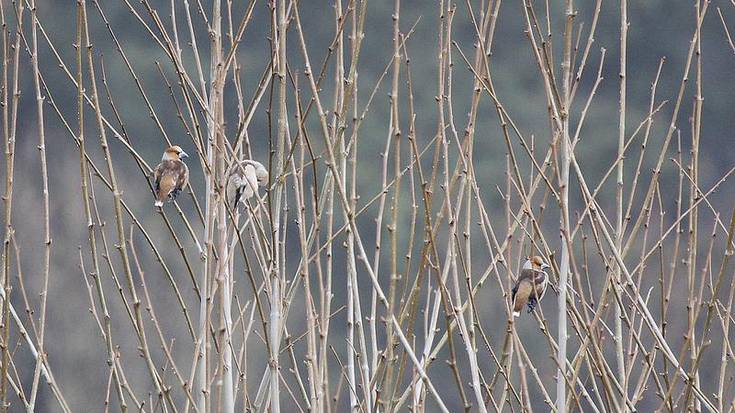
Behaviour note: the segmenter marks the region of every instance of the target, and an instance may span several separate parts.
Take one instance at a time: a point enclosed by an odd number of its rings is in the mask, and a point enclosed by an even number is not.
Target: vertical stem
[[[208,412],[210,395],[208,374],[209,326],[209,305],[213,297],[210,297],[210,280],[209,271],[212,264],[214,252],[213,245],[214,230],[213,232],[215,214],[212,212],[214,207],[214,185],[215,177],[212,170],[209,166],[213,165],[215,132],[214,105],[214,97],[208,98],[207,125],[207,137],[206,158],[205,162],[208,167],[203,168],[205,183],[205,220],[203,237],[205,245],[205,252],[201,255],[202,267],[202,277],[199,283],[201,293],[197,345],[198,349],[195,385],[195,392],[197,396],[197,409],[201,412]]]
[[[341,0],[337,0],[335,4],[335,48],[336,58],[334,76],[334,114],[332,122],[332,130],[334,134],[333,142],[339,142],[338,160],[342,186],[341,191],[347,193],[347,156],[344,136],[346,128],[344,124],[346,114],[342,110],[345,104],[345,67],[344,44],[344,31],[346,15]],[[318,411],[327,411],[324,407],[329,405],[329,376],[327,367],[328,361],[327,347],[330,323],[330,315],[332,307],[332,277],[334,265],[333,258],[333,243],[329,242],[326,278],[323,282],[321,298],[321,330],[318,383],[318,399],[320,403]],[[334,226],[334,191],[331,190],[328,204],[327,223],[328,233],[332,233]],[[355,384],[354,379],[348,386],[351,401],[354,394]],[[335,180],[330,180],[330,186],[335,186]],[[347,3],[347,9],[355,5]]]
[[[214,172],[216,188],[214,192],[215,205],[209,213],[217,215],[217,266],[215,279],[218,287],[220,300],[219,304],[220,334],[219,349],[221,356],[220,366],[217,370],[218,396],[221,401],[218,411],[230,413],[234,412],[232,349],[231,337],[232,329],[231,308],[232,290],[231,292],[232,281],[228,266],[229,256],[229,250],[227,232],[227,215],[224,196],[225,192],[224,187],[226,181],[224,117],[224,86],[227,73],[223,63],[222,42],[222,16],[221,1],[217,0],[213,2],[212,25],[212,41],[210,74],[212,74],[211,82],[210,103],[213,130],[209,131],[215,135],[214,157],[215,155]]]
[[[401,133],[399,121],[399,111],[398,88],[400,76],[401,55],[400,46],[400,0],[395,0],[392,18],[393,22],[393,56],[392,83],[390,97],[391,120],[388,141],[394,144],[393,160],[394,164],[394,177],[395,181],[391,206],[391,222],[388,228],[390,239],[390,264],[388,302],[388,314],[394,313],[398,276],[398,227],[400,195],[400,143]],[[395,363],[393,329],[391,323],[387,323],[384,359],[386,364],[383,386],[379,389],[381,393],[380,403],[386,411],[390,411],[392,403],[391,398],[393,391],[393,379]],[[385,156],[387,161],[389,152],[387,149]]]
[[[357,277],[357,267],[355,245],[355,236],[349,224],[350,218],[349,211],[355,211],[357,207],[358,194],[357,189],[357,168],[358,130],[353,130],[352,144],[350,158],[351,169],[350,174],[351,179],[350,186],[349,209],[342,208],[347,237],[347,266],[349,282],[348,287],[353,306],[352,311],[353,329],[350,336],[350,341],[354,350],[350,350],[350,360],[352,364],[350,378],[356,389],[355,367],[353,358],[357,357],[360,364],[358,368],[361,373],[363,396],[363,404],[371,407],[373,403],[370,368],[370,362],[368,358],[367,345],[363,326],[360,295]],[[357,63],[362,39],[364,35],[363,31],[367,4],[367,0],[362,0],[359,18],[354,10],[352,14],[353,16],[351,43],[351,58],[348,83],[352,92],[348,95],[352,100],[353,115],[352,116],[353,124],[359,119],[358,102],[358,93],[354,92],[358,89]],[[360,408],[357,398],[351,408],[354,412]],[[359,342],[359,346],[355,344],[355,336]],[[348,178],[345,172],[344,179]]]
[[[618,154],[616,197],[617,210],[616,215],[616,248],[621,249],[623,237],[623,212],[624,168],[625,131],[626,119],[626,79],[627,47],[627,0],[620,0],[621,17],[620,30],[620,62],[619,115]],[[625,368],[622,326],[622,311],[620,302],[616,302],[614,326],[615,330],[615,345],[618,379],[625,393],[627,391],[627,377]],[[620,270],[615,270],[616,278],[613,283],[617,296],[622,296],[620,277]],[[623,407],[627,409],[626,403],[620,403]]]
[[[205,206],[205,223],[204,228],[205,250],[201,257],[202,265],[202,272],[199,286],[201,293],[197,342],[195,347],[197,362],[195,382],[194,386],[198,412],[208,412],[209,390],[208,370],[209,328],[208,310],[210,301],[209,274],[210,259],[213,255],[212,242],[214,217],[210,212],[213,203],[212,188],[213,175],[209,169],[204,168],[206,197]],[[211,165],[213,141],[207,139],[207,163]]]
[[[269,367],[270,373],[270,394],[271,412],[280,413],[280,398],[279,347],[281,334],[282,314],[280,266],[281,261],[279,243],[281,231],[281,201],[283,188],[283,180],[277,175],[275,190],[275,198],[272,205],[273,223],[273,248],[270,278],[270,302],[271,308],[269,325],[270,331]],[[278,96],[278,124],[276,150],[276,164],[274,170],[279,174],[283,172],[284,158],[284,148],[287,130],[287,112],[286,79],[287,75],[286,60],[286,32],[288,21],[286,17],[286,0],[278,0],[274,10],[276,26],[276,73]]]
[[[50,267],[51,244],[50,227],[48,172],[45,142],[44,109],[43,103],[45,99],[42,95],[40,81],[41,83],[38,58],[37,10],[35,0],[30,0],[32,38],[31,49],[31,59],[33,70],[34,86],[36,98],[37,124],[39,140],[38,149],[40,153],[40,159],[42,186],[44,233],[43,276],[43,288],[41,293],[40,316],[38,344],[39,351],[30,398],[30,409],[32,410],[35,404],[40,376],[40,368],[44,361],[45,355],[45,348],[44,344],[46,320],[46,313]]]
[[[573,23],[575,15],[573,7],[573,0],[566,0],[566,25],[565,29],[562,68],[562,94],[562,106],[561,115],[562,125],[560,182],[561,214],[561,232],[562,252],[559,279],[558,310],[558,344],[557,359],[559,364],[556,381],[557,385],[556,406],[558,412],[566,412],[566,399],[565,395],[566,385],[567,317],[566,306],[568,279],[570,264],[569,249],[571,242],[570,235],[568,194],[569,174],[571,159],[571,145],[569,131],[569,115],[571,100],[571,74]]]
[[[355,331],[356,323],[362,323],[358,316],[360,303],[357,285],[354,237],[349,225],[346,230],[347,256],[346,260],[348,300],[348,338],[351,348],[348,348],[348,385],[352,387],[349,392],[350,406],[350,412],[355,413],[359,410],[356,375],[355,359],[358,347],[355,343]],[[352,151],[350,158],[351,181],[350,186],[350,209],[355,211],[356,201],[356,174],[357,132],[354,132]],[[357,13],[353,11],[352,15],[351,46],[351,58],[356,59],[358,26]],[[352,116],[355,121],[358,115],[357,100],[357,93],[352,93]],[[366,405],[370,406],[370,389],[363,385]],[[349,221],[347,211],[343,208],[343,224],[348,225]],[[356,78],[350,77],[353,89],[357,89]],[[346,165],[343,165],[344,179],[348,178]],[[362,360],[366,359],[366,354],[362,354]],[[356,65],[353,60],[352,65]]]
[[[695,282],[697,276],[698,240],[698,209],[697,204],[700,198],[698,174],[700,133],[701,129],[701,118],[703,101],[702,88],[701,34],[701,25],[697,27],[695,55],[696,59],[696,91],[692,121],[692,140],[690,169],[689,173],[691,181],[689,196],[691,212],[689,222],[689,239],[687,264],[689,272],[690,286],[689,290],[690,296],[690,303],[688,309],[698,308],[700,299],[697,298]],[[698,355],[695,324],[696,324],[696,316],[690,316],[690,329],[688,334],[691,341],[690,352],[691,365],[696,366]],[[695,7],[697,22],[701,14],[701,4],[698,0]],[[697,409],[701,411],[700,403],[695,398],[691,409]],[[699,375],[697,371],[693,378],[695,385],[699,386]],[[702,331],[704,337],[709,331]],[[687,409],[691,408],[687,399]],[[691,394],[687,391],[687,397]]]
[[[8,54],[8,32],[3,3],[0,3],[0,18],[2,22],[2,52],[3,56],[2,73],[2,112],[5,164],[6,168],[5,191],[2,198],[4,207],[4,232],[0,280],[3,289],[2,326],[2,340],[0,344],[2,352],[2,362],[0,366],[0,411],[7,412],[8,405],[7,400],[7,375],[10,356],[10,349],[8,344],[10,335],[10,270],[11,264],[10,243],[12,232],[12,201],[14,168],[15,126],[11,135],[8,98],[8,69],[10,61]],[[13,94],[13,125],[15,125],[15,110],[17,106],[18,71],[19,37],[17,37],[15,50]],[[22,2],[18,2],[19,16],[22,15]]]

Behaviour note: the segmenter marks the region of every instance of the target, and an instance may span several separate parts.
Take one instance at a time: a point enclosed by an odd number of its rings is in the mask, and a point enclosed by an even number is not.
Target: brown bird
[[[156,199],[153,206],[159,207],[163,206],[164,201],[174,199],[188,183],[189,173],[188,168],[182,159],[188,157],[180,146],[176,145],[168,148],[164,151],[161,162],[156,167],[154,171],[155,193]]]
[[[524,264],[516,283],[512,290],[513,316],[518,317],[524,306],[528,304],[529,313],[534,309],[536,305],[543,297],[548,286],[548,275],[544,270],[550,266],[545,263],[541,257],[537,256],[532,256]]]
[[[226,191],[228,200],[234,209],[239,203],[253,196],[257,191],[259,186],[267,185],[269,174],[267,169],[259,162],[252,160],[244,160],[239,162],[234,167],[229,177]]]

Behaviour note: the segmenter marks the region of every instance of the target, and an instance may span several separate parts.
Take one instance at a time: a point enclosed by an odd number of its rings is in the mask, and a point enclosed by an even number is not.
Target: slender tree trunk
[[[557,393],[556,407],[558,412],[566,412],[566,397],[565,393],[566,387],[567,320],[567,292],[570,267],[570,253],[569,249],[571,244],[569,218],[569,174],[571,159],[570,122],[569,115],[571,100],[571,76],[573,23],[574,17],[573,0],[566,0],[566,24],[564,36],[564,43],[562,69],[562,100],[561,116],[562,120],[560,184],[561,210],[561,262],[559,278],[558,313],[558,332],[557,336],[558,344],[557,360],[559,364],[556,381]]]
[[[616,188],[616,202],[617,206],[616,217],[616,248],[621,249],[623,238],[623,218],[624,210],[623,206],[624,178],[624,163],[623,158],[625,147],[626,101],[626,78],[627,56],[627,0],[620,0],[621,17],[620,34],[620,62],[619,115],[618,156]],[[627,380],[624,357],[621,302],[615,301],[615,332],[615,346],[617,370],[617,379],[623,390],[623,399],[621,405],[627,410],[625,402],[627,395]],[[616,294],[619,298],[622,293],[621,284],[620,269],[615,269],[616,276],[612,287],[616,289]]]

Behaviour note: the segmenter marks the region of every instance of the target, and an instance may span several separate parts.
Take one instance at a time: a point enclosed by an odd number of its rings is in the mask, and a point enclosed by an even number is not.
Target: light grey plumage
[[[252,160],[243,160],[234,165],[229,177],[226,190],[227,199],[230,203],[232,208],[236,208],[239,202],[243,202],[247,199],[251,198],[257,191],[259,186],[267,185],[269,175],[267,169],[259,162]]]

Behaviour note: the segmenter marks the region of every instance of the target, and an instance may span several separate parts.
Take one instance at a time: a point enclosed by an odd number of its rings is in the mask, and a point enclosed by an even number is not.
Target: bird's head
[[[524,264],[523,269],[529,269],[540,270],[542,271],[550,267],[543,259],[542,257],[538,256],[530,256]]]
[[[163,155],[162,160],[181,160],[189,156],[188,155],[179,145],[175,145],[170,147],[165,150]]]
[[[255,174],[259,185],[267,185],[269,178],[269,174],[267,168],[261,163],[257,161],[251,160],[247,160],[246,163],[252,166],[255,170]]]

